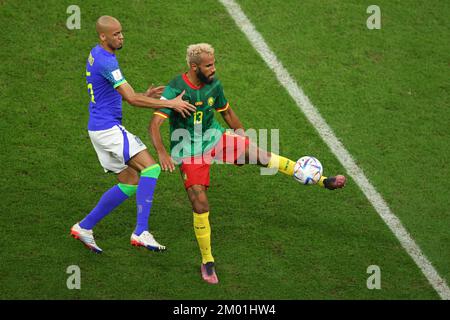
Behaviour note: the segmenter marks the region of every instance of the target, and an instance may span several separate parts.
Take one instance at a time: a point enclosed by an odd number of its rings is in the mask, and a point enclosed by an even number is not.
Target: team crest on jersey
[[[214,104],[214,98],[213,97],[209,97],[208,100],[208,104],[209,106],[213,106]]]
[[[90,66],[92,66],[94,62],[94,59],[91,53],[90,52],[88,59],[88,63],[89,61]]]

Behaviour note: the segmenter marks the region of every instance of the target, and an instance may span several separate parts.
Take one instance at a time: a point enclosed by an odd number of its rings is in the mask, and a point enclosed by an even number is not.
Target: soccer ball
[[[307,185],[316,184],[320,179],[323,173],[323,169],[322,165],[319,160],[314,157],[310,156],[303,156],[297,161],[294,167],[294,179],[302,184]]]

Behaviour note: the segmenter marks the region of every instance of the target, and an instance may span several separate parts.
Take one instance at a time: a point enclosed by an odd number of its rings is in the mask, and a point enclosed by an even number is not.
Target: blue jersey
[[[108,129],[122,122],[122,96],[114,89],[126,82],[121,72],[115,54],[108,52],[99,45],[97,45],[90,52],[86,65],[86,79],[90,98],[89,109],[89,114],[88,130],[95,131]]]

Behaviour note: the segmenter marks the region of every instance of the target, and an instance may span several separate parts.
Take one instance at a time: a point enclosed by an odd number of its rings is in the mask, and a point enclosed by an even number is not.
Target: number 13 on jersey
[[[203,111],[199,111],[194,114],[194,124],[201,124],[203,119]]]

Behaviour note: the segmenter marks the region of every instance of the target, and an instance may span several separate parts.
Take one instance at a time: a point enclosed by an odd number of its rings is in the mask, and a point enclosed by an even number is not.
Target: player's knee
[[[191,202],[193,210],[197,213],[201,213],[208,212],[209,210],[209,205],[205,187],[200,185],[194,185],[187,189],[188,196]]]
[[[195,212],[200,213],[209,212],[209,205],[208,200],[205,193],[204,197],[200,195],[193,201],[192,205]]]
[[[120,184],[124,184],[131,185],[138,185],[139,181],[139,176],[133,176],[129,175],[131,176],[121,177],[118,179]]]
[[[138,172],[133,169],[129,167],[125,170],[119,173],[117,177],[119,183],[131,185],[137,185],[139,182],[139,177]]]
[[[138,185],[139,181],[139,177],[137,176],[132,176],[134,177],[130,177],[128,180],[127,184],[132,185]]]

